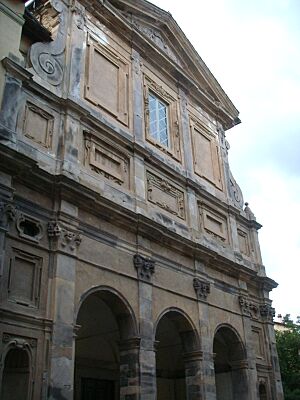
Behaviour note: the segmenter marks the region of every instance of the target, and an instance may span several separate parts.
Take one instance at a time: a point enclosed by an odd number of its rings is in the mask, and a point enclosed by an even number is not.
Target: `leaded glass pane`
[[[163,145],[168,147],[168,131],[167,110],[167,105],[165,104],[156,97],[153,94],[149,93],[149,132],[150,136]]]

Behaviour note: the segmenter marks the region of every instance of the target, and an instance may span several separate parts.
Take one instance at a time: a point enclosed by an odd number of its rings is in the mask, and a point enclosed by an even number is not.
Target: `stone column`
[[[5,253],[6,247],[6,234],[9,229],[9,224],[15,220],[16,214],[16,210],[13,203],[13,190],[11,186],[11,177],[1,172],[0,179],[0,279],[4,272]]]
[[[14,1],[1,1],[0,4],[0,60],[2,60],[10,54],[16,58],[22,59],[22,55],[19,50],[20,46],[21,37],[22,31],[22,27],[25,21],[23,16],[25,7],[24,2]],[[4,83],[4,77],[5,73],[3,67],[0,62],[0,105],[2,98]]]
[[[140,338],[133,338],[122,342],[120,345],[120,400],[139,400],[139,356]]]
[[[216,398],[214,363],[213,355],[212,351],[213,347],[213,339],[210,335],[209,308],[207,301],[207,299],[210,293],[210,283],[204,278],[198,277],[194,279],[194,288],[198,302],[199,318],[199,322],[201,342],[202,359],[201,364],[201,384],[202,388],[201,390],[202,398],[206,400],[215,400]],[[200,261],[196,261],[195,268],[197,273],[205,274],[205,266]]]
[[[50,304],[53,322],[49,391],[49,399],[54,400],[73,400],[74,360],[74,309],[75,287],[76,263],[76,255],[78,247],[81,242],[81,236],[74,226],[71,226],[61,221],[49,221],[48,230],[48,234],[53,255],[52,260],[53,264],[51,268],[53,272],[52,283],[52,300]],[[77,208],[66,202],[62,201],[61,211],[66,211],[70,214],[77,215]]]
[[[279,362],[277,350],[276,345],[275,331],[274,330],[273,319],[275,315],[275,309],[271,307],[270,303],[266,303],[260,306],[260,312],[262,319],[264,323],[264,329],[267,341],[267,344],[270,351],[270,361],[272,365],[272,372],[269,377],[270,379],[271,392],[272,399],[277,400],[283,400],[284,398],[281,378]]]
[[[193,351],[184,355],[185,374],[186,390],[186,396],[187,400],[203,400],[203,389],[202,366],[202,351]]]
[[[149,258],[136,254],[134,257],[134,265],[137,271],[137,275],[139,280],[139,308],[140,330],[141,339],[140,340],[139,365],[140,371],[140,400],[156,400],[156,361],[154,345],[152,311],[152,276],[155,270],[155,262]]]

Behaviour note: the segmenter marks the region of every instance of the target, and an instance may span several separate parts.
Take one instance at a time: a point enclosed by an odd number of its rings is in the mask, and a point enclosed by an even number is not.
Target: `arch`
[[[213,345],[214,361],[215,379],[217,400],[223,399],[230,400],[242,400],[247,399],[247,391],[248,389],[246,367],[247,367],[245,347],[237,331],[231,326],[227,324],[220,324],[215,331]]]
[[[259,385],[259,400],[267,400],[268,398],[267,394],[267,390],[265,382],[260,382]]]
[[[199,336],[194,324],[186,313],[180,309],[176,308],[168,308],[160,314],[155,324],[156,356],[157,400],[188,400],[191,392],[191,388],[193,385],[193,398],[198,398],[194,388],[198,387],[195,383],[196,376],[199,377],[199,372],[196,358],[200,353],[200,341]],[[186,380],[186,370],[190,371],[189,381]],[[193,367],[191,364],[191,354],[193,354]]]
[[[168,314],[171,319],[173,320],[175,325],[179,332],[186,333],[190,332],[190,339],[193,339],[192,343],[188,346],[191,350],[200,348],[200,337],[194,323],[187,313],[181,309],[176,307],[169,307],[161,312],[158,317],[154,325],[154,337],[156,336],[157,328],[162,318]],[[191,347],[192,344],[192,349]]]
[[[16,341],[12,341],[7,345],[5,350],[3,353],[3,364],[1,370],[1,400],[17,400],[21,398],[25,400],[29,400],[31,396],[32,368],[32,360],[31,354],[26,345],[18,346],[17,345]]]
[[[130,383],[126,374],[135,375],[138,361],[138,353],[132,346],[137,343],[137,325],[135,315],[127,300],[115,289],[105,286],[95,286],[82,295],[77,309],[76,322],[78,331],[75,343],[75,372],[74,376],[75,400],[82,398],[112,400],[118,400],[122,398],[122,393],[126,392],[127,387]]]
[[[113,288],[108,286],[101,285],[99,286],[95,286],[83,293],[78,304],[76,308],[75,315],[75,325],[78,318],[78,315],[82,305],[88,297],[92,295],[96,295],[100,297],[105,303],[107,303],[116,315],[120,316],[120,322],[124,323],[126,319],[128,324],[130,325],[126,327],[130,329],[130,336],[138,336],[138,326],[136,317],[134,312],[131,306],[127,300],[120,292]]]

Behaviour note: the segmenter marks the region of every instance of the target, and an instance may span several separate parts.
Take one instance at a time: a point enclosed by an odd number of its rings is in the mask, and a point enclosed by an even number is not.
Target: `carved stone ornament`
[[[252,318],[257,318],[259,309],[257,305],[249,301],[246,297],[242,296],[239,296],[239,302],[242,313],[244,315],[248,316]]]
[[[168,43],[159,30],[140,22],[137,18],[133,17],[131,13],[126,13],[125,16],[133,25],[137,30],[146,36],[158,47],[171,59],[179,65],[182,66],[182,64]]]
[[[147,282],[151,282],[151,280],[152,276],[155,271],[155,261],[137,254],[135,254],[133,258],[133,262],[136,269],[137,270],[138,278],[142,280]]]
[[[15,220],[17,215],[17,211],[15,207],[12,203],[8,203],[0,202],[0,225],[5,225],[9,223],[10,221],[14,221]]]
[[[57,35],[54,41],[45,43],[40,42],[33,44],[30,50],[30,61],[36,73],[43,79],[53,86],[57,86],[62,83],[64,71],[64,55],[66,43],[67,29],[67,8],[61,0],[51,0],[51,5],[59,14],[59,26]]]
[[[44,232],[42,224],[37,220],[28,215],[21,213],[19,213],[19,214],[16,221],[16,226],[20,236],[21,237],[37,242],[39,242],[43,236]]]
[[[147,171],[147,199],[161,208],[178,217],[182,219],[185,219],[184,193],[176,187],[171,184],[165,179],[161,177],[155,175]]]
[[[243,207],[244,202],[242,192],[239,186],[235,180],[230,170],[229,171],[229,184],[230,196],[234,203],[236,207],[241,208]]]
[[[273,318],[275,317],[275,309],[268,304],[262,304],[264,305],[260,305],[260,314],[262,318],[270,322],[273,322]]]
[[[79,246],[81,244],[82,238],[81,234],[79,232],[73,231],[68,230],[59,223],[60,222],[54,221],[50,221],[48,224],[48,236],[50,240],[54,240],[58,241],[61,247],[68,250],[75,251]]]
[[[249,205],[250,204],[246,202],[245,205],[244,211],[246,214],[249,220],[254,221],[256,221],[255,215],[254,214],[250,208]]]
[[[206,281],[204,281],[198,278],[194,278],[193,283],[193,284],[197,297],[198,300],[207,300],[207,297],[210,292],[210,283]]]
[[[19,348],[17,349],[35,348],[37,345],[37,340],[32,338],[28,338],[18,337],[13,336],[7,333],[3,333],[2,340],[3,343],[8,344],[12,347]]]

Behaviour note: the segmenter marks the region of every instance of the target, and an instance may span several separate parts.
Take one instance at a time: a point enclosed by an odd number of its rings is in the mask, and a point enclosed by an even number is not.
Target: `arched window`
[[[265,383],[261,382],[259,385],[259,400],[267,400],[267,392]]]
[[[2,377],[2,381],[1,400],[29,400],[30,380],[30,363],[29,356],[26,350],[13,348],[7,352],[5,359],[3,373]]]

